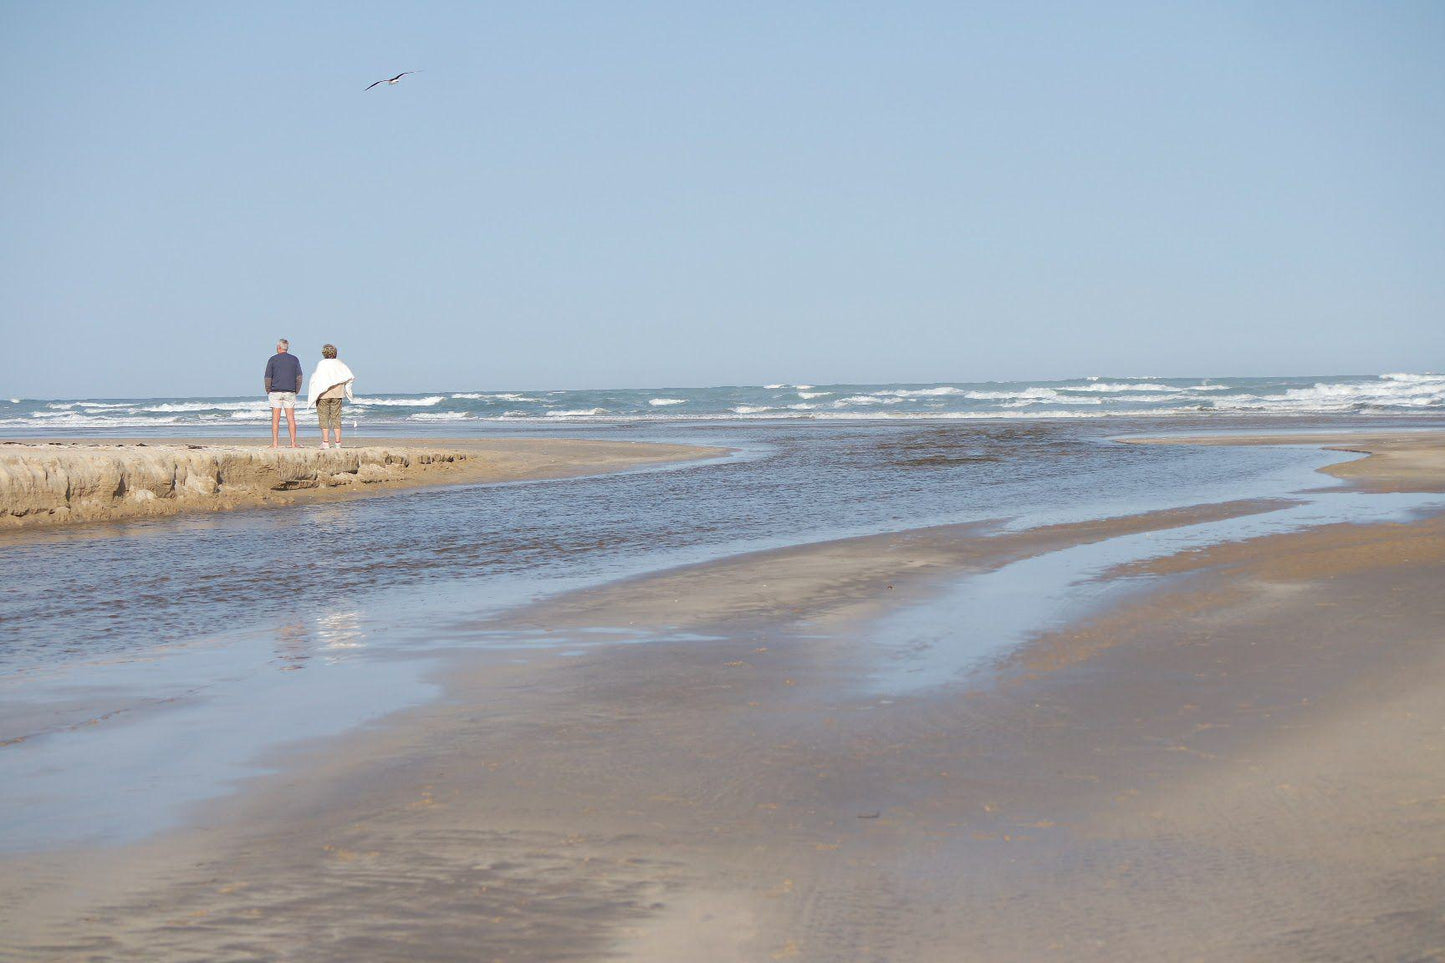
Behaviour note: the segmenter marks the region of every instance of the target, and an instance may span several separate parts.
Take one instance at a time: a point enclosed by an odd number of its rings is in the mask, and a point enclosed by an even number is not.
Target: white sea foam
[[[33,418],[42,415],[50,416],[41,423],[46,430],[57,428],[80,428],[89,429],[134,428],[182,424],[182,419],[172,416],[168,417],[88,414],[69,412],[31,413],[30,418],[0,419],[0,425],[32,429],[38,427]]]
[[[952,395],[961,395],[967,393],[962,389],[950,386],[938,386],[938,387],[919,389],[894,389],[882,390],[872,393],[878,396],[890,396],[902,398],[909,397],[926,397]]]
[[[1087,397],[1081,398],[1067,398],[1036,396],[1026,396],[1014,400],[1001,402],[999,407],[1008,409],[1028,407],[1034,405],[1063,403],[1073,406],[1101,406],[1106,403],[1104,399]]]
[[[13,404],[20,404],[22,399],[18,398],[10,398],[9,401]]]
[[[835,420],[936,420],[1095,419],[1102,417],[1145,417],[1181,414],[1199,414],[1195,409],[1134,409],[1114,411],[1078,411],[1062,409],[1023,411],[963,411],[941,412],[911,412],[881,411],[852,413],[838,412],[819,412],[817,418]]]
[[[55,410],[38,410],[29,413],[30,418],[52,421],[73,418],[100,418],[105,416],[107,412],[93,411]],[[139,414],[135,409],[127,408],[120,412],[112,412],[112,414],[124,414],[130,416],[138,416]],[[141,422],[146,419],[140,418]]]
[[[798,391],[797,393],[800,398],[806,399],[810,399],[829,396],[833,394],[833,392],[823,391],[816,391],[812,392],[806,391]]]
[[[971,400],[1003,400],[1020,399],[1057,400],[1061,396],[1052,388],[1030,387],[1019,391],[998,391],[988,390],[963,392],[964,396]]]
[[[1445,383],[1445,375],[1433,373],[1423,373],[1419,374],[1409,373],[1387,373],[1379,376],[1381,380],[1405,382]]]
[[[1311,387],[1286,389],[1282,397],[1285,402],[1306,404],[1319,403],[1333,405],[1353,403],[1418,406],[1445,403],[1445,379],[1438,381],[1410,380],[1382,381],[1364,384],[1337,384],[1317,383]]]
[[[1199,396],[1182,393],[1172,393],[1168,394],[1132,394],[1126,399],[1119,399],[1135,403],[1162,403],[1183,401],[1200,402]],[[1115,400],[1101,397],[1074,397],[1065,399],[1067,403],[1076,405],[1081,404],[1103,405]]]
[[[1207,403],[1217,409],[1261,409],[1269,405],[1269,399],[1247,393],[1218,396],[1214,396],[1208,399]]]
[[[499,416],[470,419],[476,421],[520,421],[601,420],[641,423],[651,422],[710,421],[777,419],[856,421],[986,420],[1028,420],[1121,418],[1195,416],[1208,411],[1207,402],[1169,407],[1111,407],[1105,401],[1072,399],[1066,408],[1049,405],[1038,399],[1015,399],[1015,403],[1006,403],[984,410],[942,410],[935,404],[928,410],[901,410],[893,405],[824,410],[800,404],[781,407],[738,405],[726,411],[683,414],[644,413],[610,413],[604,408],[543,412],[510,410]],[[1238,410],[1292,414],[1292,410],[1244,404]]]
[[[428,407],[438,405],[445,400],[444,396],[437,395],[419,398],[357,398],[354,404],[368,406]]]
[[[454,421],[467,419],[469,417],[467,413],[463,412],[421,412],[408,415],[406,420],[441,421]]]
[[[787,386],[784,384],[770,384],[768,385],[764,385],[765,389],[772,390],[781,389]]]
[[[1217,395],[1209,399],[1213,409],[1301,414],[1316,413],[1323,414],[1375,409],[1445,408],[1445,378],[1438,379],[1412,378],[1364,382],[1328,383],[1318,382],[1311,386],[1287,388],[1281,392],[1261,395],[1248,393]]]
[[[1159,384],[1138,384],[1114,382],[1095,382],[1088,385],[1078,386],[1062,386],[1057,390],[1065,392],[1094,392],[1109,393],[1132,392],[1150,392],[1157,393],[1160,389]]]
[[[259,399],[245,402],[171,402],[141,407],[136,410],[146,412],[175,413],[225,411],[258,411],[269,412],[270,408],[267,400]]]
[[[796,390],[803,391],[811,390],[816,386],[809,384],[797,384],[793,386]]]
[[[542,399],[515,393],[454,393],[449,397],[460,400],[491,400],[517,402],[537,402]]]
[[[881,397],[874,395],[855,395],[836,400],[832,403],[835,408],[853,405],[871,405],[898,404],[905,400],[900,397]]]
[[[654,398],[649,400],[648,404],[655,407],[669,406],[687,403],[687,399],[667,398]]]

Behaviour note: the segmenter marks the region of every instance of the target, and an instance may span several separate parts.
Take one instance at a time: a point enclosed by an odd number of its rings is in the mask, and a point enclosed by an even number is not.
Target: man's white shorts
[[[273,391],[268,394],[270,405],[272,409],[295,409],[297,395],[296,392],[280,391]]]

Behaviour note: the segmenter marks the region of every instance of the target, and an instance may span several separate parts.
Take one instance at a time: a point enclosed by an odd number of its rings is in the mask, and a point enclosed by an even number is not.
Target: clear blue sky
[[[275,337],[288,336],[309,366],[330,339],[372,390],[700,385],[734,383],[1058,378],[1089,374],[1210,375],[1361,373],[1445,368],[1445,3],[775,3],[699,5],[672,3],[0,3],[0,334],[6,347],[0,393],[41,398],[253,393]],[[424,71],[394,87],[362,88],[405,68]]]

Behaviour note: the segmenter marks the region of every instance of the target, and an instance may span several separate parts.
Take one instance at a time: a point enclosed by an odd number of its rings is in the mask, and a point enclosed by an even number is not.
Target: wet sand
[[[645,645],[600,645],[570,656],[549,648],[518,664],[509,653],[468,653],[447,663],[445,698],[346,737],[294,748],[232,798],[200,807],[191,826],[127,848],[12,856],[0,863],[0,949],[36,959],[825,960],[1335,960],[1440,958],[1445,941],[1445,592],[1445,519],[1395,525],[1334,525],[1171,556],[1111,575],[1163,574],[1154,588],[1015,649],[984,682],[880,699],[855,685],[877,658],[862,634],[834,630],[925,597],[946,581],[1077,543],[1270,510],[1254,501],[1011,533],[957,526],[760,553],[574,593],[472,628],[563,637],[585,627],[665,634]],[[1391,454],[1388,472],[1352,476],[1357,485],[1442,490],[1438,448],[1385,436],[1329,440]]]
[[[1438,431],[1346,432],[1253,433],[1245,435],[1197,435],[1183,434],[1164,437],[1125,439],[1128,443],[1179,445],[1311,445],[1334,451],[1358,453],[1368,457],[1325,467],[1324,472],[1367,491],[1439,491],[1445,472],[1445,448]]]
[[[315,447],[270,449],[266,442],[252,439],[45,440],[0,442],[0,527],[13,529],[294,504],[300,501],[333,500],[424,486],[561,478],[724,455],[725,450],[679,445],[569,439],[508,438],[438,442],[421,439],[406,439],[326,450]]]

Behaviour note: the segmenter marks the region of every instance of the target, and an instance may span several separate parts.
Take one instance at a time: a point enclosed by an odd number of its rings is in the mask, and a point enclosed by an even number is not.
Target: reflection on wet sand
[[[327,657],[329,662],[334,662],[341,657],[341,651],[361,649],[365,647],[366,634],[363,629],[361,612],[355,610],[329,612],[316,618],[316,633],[321,649],[329,653]]]
[[[298,670],[304,668],[304,663],[310,659],[312,646],[310,629],[305,622],[298,620],[277,625],[276,631],[275,656],[282,670]]]

